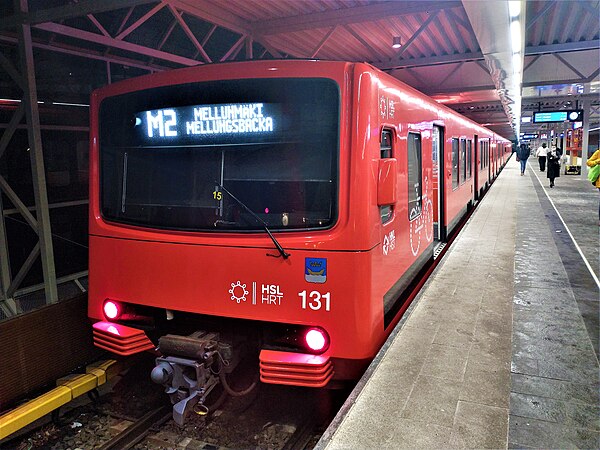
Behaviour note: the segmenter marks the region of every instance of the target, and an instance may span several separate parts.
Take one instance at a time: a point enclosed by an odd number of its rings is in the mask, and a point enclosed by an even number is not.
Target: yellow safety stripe
[[[57,387],[49,392],[14,409],[0,417],[0,440],[1,440],[38,419],[71,401],[73,399],[98,387],[106,382],[113,375],[109,369],[117,367],[115,359],[92,364],[86,368],[86,374],[78,374],[69,376],[62,378],[57,381]]]

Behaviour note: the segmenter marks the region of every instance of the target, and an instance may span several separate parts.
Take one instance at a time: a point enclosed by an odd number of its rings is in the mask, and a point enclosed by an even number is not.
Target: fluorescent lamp
[[[510,29],[512,49],[513,53],[521,52],[522,45],[521,28],[520,21],[516,20],[510,23]]]
[[[514,53],[513,56],[512,60],[513,72],[514,75],[519,75],[521,71],[521,54],[519,53]]]
[[[520,1],[516,1],[510,0],[512,1],[508,1],[509,14],[511,18],[514,18],[519,16],[521,11],[521,3]]]

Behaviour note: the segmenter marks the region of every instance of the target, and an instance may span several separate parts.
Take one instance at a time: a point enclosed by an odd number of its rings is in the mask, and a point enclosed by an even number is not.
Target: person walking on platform
[[[554,179],[560,177],[560,162],[562,154],[562,150],[554,145],[551,150],[547,152],[547,177],[550,181],[550,188],[554,188]]]
[[[539,166],[541,172],[544,172],[545,170],[547,154],[548,151],[546,143],[542,143],[540,147],[536,150],[535,156],[538,157]]]
[[[600,165],[600,148],[593,153],[593,155],[587,160],[586,164],[590,167],[595,167],[599,165]],[[600,193],[600,176],[596,178],[596,179],[593,183],[594,186],[598,188],[598,189]],[[600,225],[600,201],[599,203],[599,227]]]
[[[527,160],[530,155],[530,150],[528,145],[524,144],[520,144],[520,145],[517,150],[517,161],[519,161],[521,166],[521,176],[523,176],[526,168]]]

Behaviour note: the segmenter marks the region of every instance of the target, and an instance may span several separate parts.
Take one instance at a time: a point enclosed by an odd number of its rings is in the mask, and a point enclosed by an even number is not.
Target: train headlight
[[[305,335],[305,342],[310,350],[316,353],[321,353],[327,350],[329,346],[329,337],[325,330],[318,328],[310,328]]]
[[[110,320],[116,320],[121,316],[122,312],[122,308],[121,304],[115,301],[107,299],[104,303],[103,307],[103,311],[106,318]]]

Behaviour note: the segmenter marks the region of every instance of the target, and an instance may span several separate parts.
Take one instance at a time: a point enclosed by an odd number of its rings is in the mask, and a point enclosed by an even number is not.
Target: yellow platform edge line
[[[111,369],[116,367],[115,359],[92,364],[86,367],[86,374],[76,374],[61,378],[57,382],[57,387],[33,400],[30,401],[0,416],[0,441],[13,433],[35,421],[58,408],[68,403],[75,398],[85,393],[90,391],[103,384],[112,376]]]

